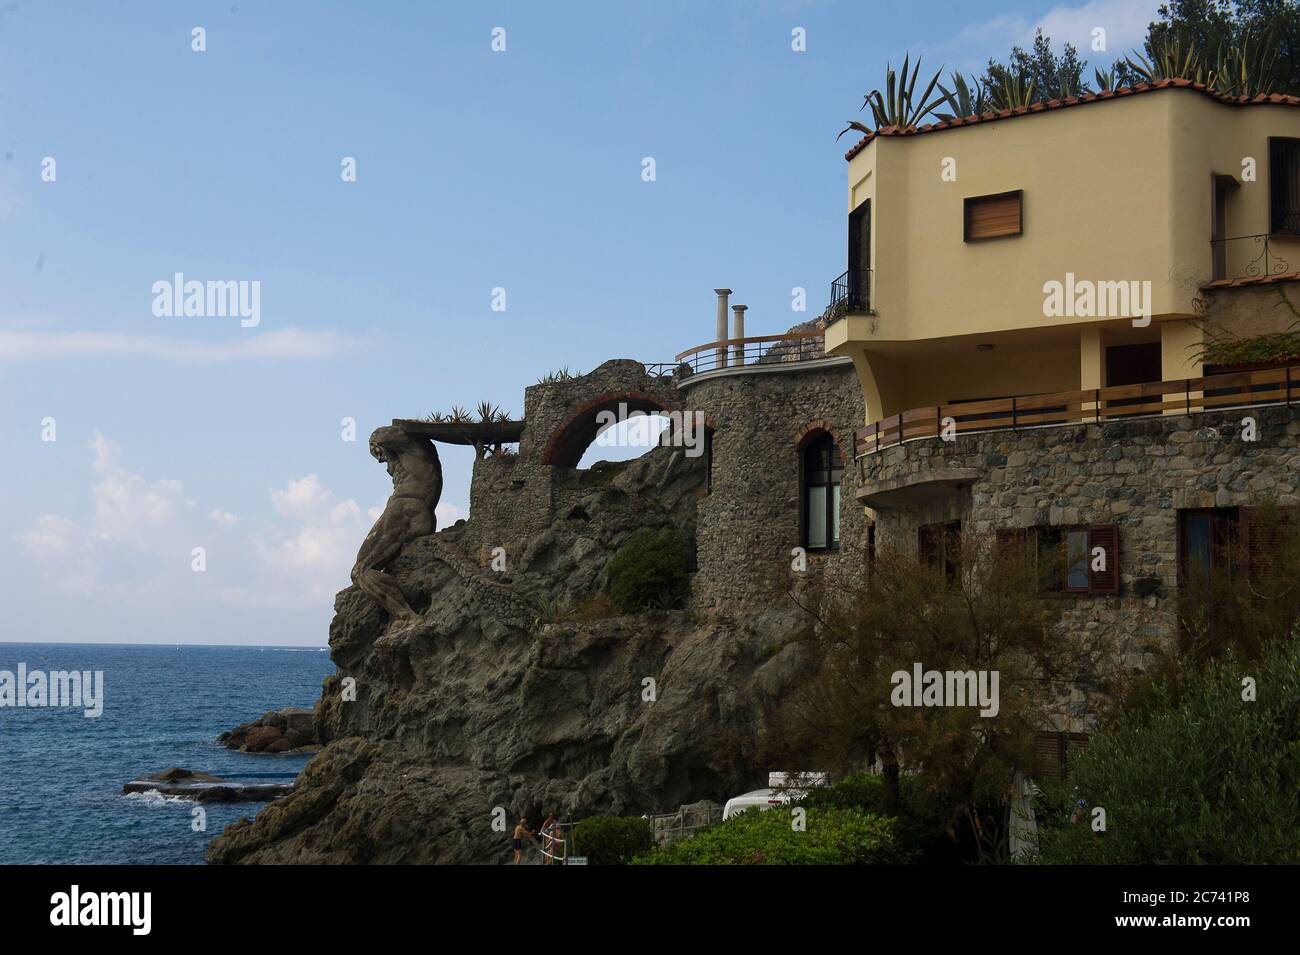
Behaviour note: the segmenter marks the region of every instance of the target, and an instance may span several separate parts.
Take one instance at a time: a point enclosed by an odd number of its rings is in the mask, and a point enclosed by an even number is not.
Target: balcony
[[[830,302],[825,311],[826,324],[830,324],[849,313],[871,313],[872,269],[850,269],[832,282]]]
[[[823,345],[823,333],[820,329],[772,335],[719,340],[691,348],[677,355],[673,365],[651,365],[646,367],[654,373],[670,372],[683,366],[688,367],[692,374],[735,368],[765,366],[827,358]]]
[[[1213,282],[1228,282],[1236,280],[1262,279],[1290,274],[1293,270],[1288,259],[1279,254],[1277,238],[1268,234],[1258,234],[1211,240],[1213,263]],[[1300,236],[1286,236],[1293,243],[1300,241]]]
[[[1103,423],[1118,419],[1194,413],[1237,407],[1290,404],[1300,401],[1300,363],[1260,370],[1213,375],[1196,378],[933,406],[905,411],[868,425],[855,433],[855,458],[860,459],[911,440],[993,431]]]

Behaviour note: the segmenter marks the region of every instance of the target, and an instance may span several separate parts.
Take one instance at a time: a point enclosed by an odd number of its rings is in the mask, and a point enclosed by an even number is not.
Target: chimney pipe
[[[732,339],[741,339],[745,337],[744,316],[748,306],[742,305],[732,305],[733,314]],[[744,365],[744,343],[737,343],[732,346],[732,365]]]
[[[728,299],[733,290],[725,288],[714,289],[718,296],[716,326],[716,336],[715,341],[722,342],[727,339],[727,317]],[[715,367],[725,367],[727,363],[727,348],[723,345],[719,345],[715,350]]]

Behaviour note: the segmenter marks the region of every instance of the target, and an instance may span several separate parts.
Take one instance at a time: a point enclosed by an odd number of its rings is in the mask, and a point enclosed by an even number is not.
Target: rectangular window
[[[1036,561],[1043,590],[1102,595],[1118,593],[1120,580],[1118,531],[1116,525],[1094,525],[1086,527],[1040,527],[1028,532],[1014,529],[999,529],[996,536],[999,546],[1031,545],[1030,554]]]
[[[827,529],[827,514],[826,497],[828,488],[824,485],[808,487],[807,512],[807,547],[812,548],[824,548],[828,546]]]
[[[1182,510],[1178,514],[1179,585],[1195,600],[1208,600],[1211,594],[1212,584],[1219,576],[1230,577],[1240,565],[1239,534],[1240,512],[1235,508]]]
[[[1087,749],[1089,738],[1086,734],[1046,732],[1038,734],[1035,745],[1036,773],[1040,778],[1051,778],[1062,779],[1067,777],[1069,758],[1072,753]]]
[[[1270,232],[1274,234],[1295,235],[1300,234],[1300,139],[1271,137],[1269,143]]]
[[[1066,533],[1065,591],[1074,592],[1088,592],[1090,588],[1090,550],[1088,546],[1088,532],[1084,530],[1071,530]]]
[[[1022,213],[1022,191],[1017,190],[1001,194],[977,197],[969,197],[964,200],[964,241],[970,241],[1022,235],[1023,218]]]
[[[925,525],[918,528],[918,557],[921,563],[943,572],[949,582],[955,582],[960,575],[960,546],[961,524],[960,520],[944,523]]]

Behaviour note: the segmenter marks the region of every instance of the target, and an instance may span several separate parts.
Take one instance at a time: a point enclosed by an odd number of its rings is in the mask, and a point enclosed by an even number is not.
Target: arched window
[[[840,493],[843,468],[843,458],[831,435],[825,431],[809,442],[802,452],[803,514],[803,546],[809,550],[837,550],[840,543]]]

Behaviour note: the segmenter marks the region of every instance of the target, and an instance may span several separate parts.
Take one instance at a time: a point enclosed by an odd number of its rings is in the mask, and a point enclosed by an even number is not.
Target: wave
[[[161,807],[171,803],[178,803],[191,801],[179,796],[162,794],[159,790],[152,789],[146,791],[123,794],[123,798],[152,807]]]

